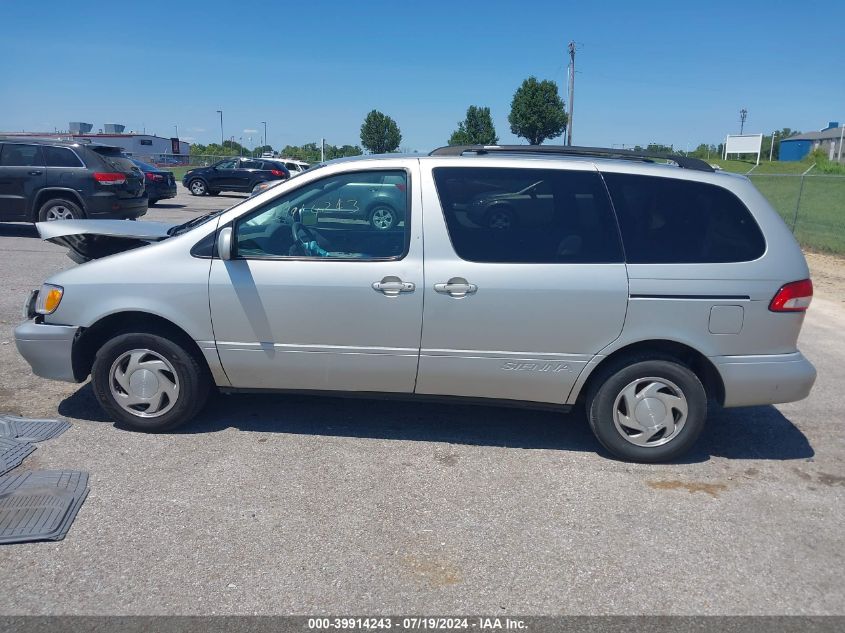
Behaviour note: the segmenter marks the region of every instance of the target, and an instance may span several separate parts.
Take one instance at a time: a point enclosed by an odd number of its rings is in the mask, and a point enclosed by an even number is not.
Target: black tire
[[[202,408],[207,400],[210,388],[210,379],[206,368],[180,343],[160,335],[148,333],[125,333],[114,337],[103,345],[96,355],[91,374],[93,390],[104,411],[122,427],[141,432],[160,432],[172,429],[192,419]],[[165,359],[174,371],[178,386],[178,394],[172,407],[157,417],[143,417],[129,412],[118,403],[112,388],[112,367],[127,351],[148,350]],[[120,388],[115,381],[115,388]]]
[[[657,463],[675,460],[691,448],[703,430],[707,414],[707,395],[702,383],[692,370],[675,359],[667,357],[636,357],[623,360],[603,369],[592,383],[586,397],[586,411],[589,424],[598,441],[615,456],[627,461],[646,463]],[[617,398],[621,398],[618,408],[624,413],[634,413],[623,409],[622,392],[633,383],[642,379],[644,385],[648,384],[648,378],[664,379],[675,385],[685,400],[687,410],[682,427],[662,445],[657,443],[665,440],[666,429],[660,430],[647,440],[654,438],[654,445],[640,447],[622,435],[637,436],[623,425],[620,430],[615,421]],[[668,395],[675,395],[673,387],[660,391]],[[669,414],[680,413],[670,409]],[[647,404],[646,411],[651,409]]]
[[[517,222],[515,214],[511,208],[501,205],[496,205],[485,213],[484,222],[484,227],[497,230],[509,230],[516,226]]]
[[[396,212],[391,206],[384,204],[378,204],[369,210],[368,221],[373,229],[381,231],[387,231],[395,228],[398,223],[398,216]]]
[[[77,203],[66,198],[56,198],[46,201],[40,208],[37,215],[37,221],[42,222],[51,221],[61,219],[80,219],[85,218],[85,213]],[[64,217],[56,217],[58,216],[66,216]]]
[[[212,196],[217,196],[221,193],[220,192],[219,190],[208,190],[207,193],[207,195]]]
[[[188,188],[191,194],[195,196],[200,196],[204,195],[208,193],[208,187],[206,183],[201,179],[197,178],[192,180],[188,184]]]

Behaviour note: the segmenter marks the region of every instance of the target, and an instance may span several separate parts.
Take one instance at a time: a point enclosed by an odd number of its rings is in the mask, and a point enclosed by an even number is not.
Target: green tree
[[[555,82],[548,80],[539,81],[532,75],[522,83],[515,93],[511,105],[511,111],[508,118],[512,133],[528,140],[529,144],[538,145],[545,140],[559,136],[565,131],[567,123],[567,116]]]
[[[449,145],[492,145],[497,144],[498,140],[489,107],[479,107],[472,105],[467,110],[465,120],[458,123],[458,128],[452,134],[448,142]]]
[[[273,153],[273,148],[269,145],[263,145],[261,146],[256,146],[250,153],[254,156],[260,156],[264,153]]]
[[[399,147],[402,137],[400,130],[396,122],[390,117],[376,110],[372,110],[366,117],[361,127],[361,142],[363,147],[374,154],[393,152]]]

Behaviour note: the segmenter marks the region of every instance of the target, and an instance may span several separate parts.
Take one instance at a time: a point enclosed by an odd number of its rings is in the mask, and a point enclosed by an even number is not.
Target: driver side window
[[[217,164],[216,167],[218,169],[233,169],[237,167],[237,159],[232,159],[224,161]]]
[[[407,193],[407,173],[402,170],[378,170],[344,173],[324,178],[283,194],[238,220],[235,226],[235,242],[238,258],[275,258],[367,260],[400,259],[405,256],[409,242],[409,209]]]

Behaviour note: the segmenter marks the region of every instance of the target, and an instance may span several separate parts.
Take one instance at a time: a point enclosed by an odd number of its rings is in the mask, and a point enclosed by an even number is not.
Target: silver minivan
[[[631,461],[656,462],[675,459],[691,447],[705,425],[708,400],[729,407],[789,402],[808,396],[816,371],[795,346],[813,291],[806,262],[788,227],[746,177],[714,172],[705,162],[679,156],[661,164],[642,154],[613,150],[516,146],[440,148],[427,156],[368,156],[329,162],[226,210],[174,226],[149,222],[93,221],[54,222],[37,225],[42,238],[66,245],[79,265],[54,275],[27,300],[27,320],[15,330],[17,347],[39,377],[79,382],[89,377],[102,408],[120,424],[141,431],[167,431],[197,415],[212,390],[371,394],[550,407],[565,410],[582,405],[597,439],[614,455]],[[326,212],[356,204],[348,198],[356,187],[369,197],[372,182],[389,182],[398,221],[374,231],[367,216]]]

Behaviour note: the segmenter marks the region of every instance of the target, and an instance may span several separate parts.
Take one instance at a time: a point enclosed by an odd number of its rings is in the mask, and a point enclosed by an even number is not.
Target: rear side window
[[[44,149],[46,166],[51,167],[83,167],[81,161],[73,151],[67,148],[47,146]]]
[[[613,263],[624,261],[617,226],[600,176],[594,172],[533,169],[449,167],[432,170],[451,241],[457,255],[467,261],[495,263]]]
[[[41,147],[37,145],[17,144],[4,144],[0,153],[0,166],[43,166],[43,157]]]
[[[765,250],[764,237],[748,209],[733,193],[721,187],[711,184],[668,178],[610,173],[604,175],[619,221],[628,263],[717,263],[750,261],[759,258]]]

